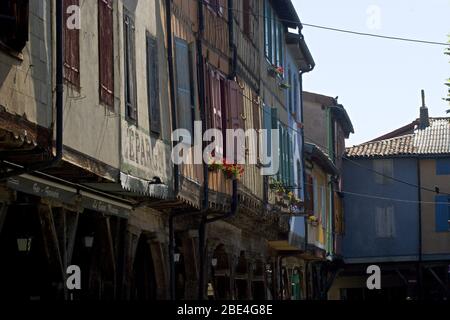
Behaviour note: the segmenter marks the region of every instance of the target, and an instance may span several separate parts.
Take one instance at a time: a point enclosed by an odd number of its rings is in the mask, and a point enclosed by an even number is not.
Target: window
[[[375,220],[376,232],[376,236],[379,238],[394,238],[396,235],[396,231],[395,218],[394,209],[393,205],[388,207],[377,207],[376,210]]]
[[[80,30],[76,28],[70,29],[65,26],[64,31],[64,77],[67,82],[78,88],[80,87]],[[68,20],[72,13],[67,13],[67,8],[74,5],[79,6],[79,0],[64,0],[64,9],[65,17],[64,21],[68,21]]]
[[[437,159],[436,162],[436,175],[450,175],[450,159]]]
[[[128,121],[133,122],[137,124],[137,120],[138,115],[137,110],[137,99],[136,76],[135,53],[135,26],[134,21],[131,15],[125,7],[124,10],[124,27],[123,31],[124,41],[124,53],[125,75],[125,99],[126,117]]]
[[[446,195],[439,195],[435,196],[435,218],[436,232],[448,232],[450,229],[450,197]]]
[[[5,46],[18,52],[22,51],[26,44],[29,38],[28,26],[29,22],[29,0],[2,0],[0,4],[0,42]]]
[[[98,15],[99,23],[98,21],[99,37],[99,82],[100,102],[110,107],[114,107],[114,63],[113,58],[114,54],[113,39],[113,5],[112,0],[98,0],[98,6],[99,10]]]
[[[279,20],[276,15],[269,1],[270,0],[264,0],[264,14],[265,18],[264,29],[265,34],[264,38],[265,44],[265,54],[270,63],[274,65],[280,66],[284,66],[284,29],[283,25]]]
[[[391,183],[394,176],[394,164],[393,159],[382,159],[380,160],[374,160],[373,163],[373,167],[374,173],[373,171],[375,181],[377,184],[384,185]]]
[[[158,135],[161,133],[160,106],[159,95],[159,82],[157,40],[148,33],[147,34],[147,85],[148,103],[149,117],[150,121],[149,124],[151,132]]]

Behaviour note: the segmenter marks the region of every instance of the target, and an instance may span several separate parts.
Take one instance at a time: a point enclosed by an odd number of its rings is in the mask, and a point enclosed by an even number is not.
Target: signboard
[[[7,179],[7,186],[14,190],[43,198],[47,198],[59,201],[59,202],[74,206],[79,206],[85,209],[101,212],[107,215],[112,215],[124,218],[128,218],[131,208],[130,206],[102,197],[86,191],[79,191],[75,188],[56,183],[28,175],[11,178]]]
[[[122,120],[122,158],[121,171],[147,180],[151,180],[157,176],[163,183],[167,184],[171,179],[172,166],[171,163],[171,146],[156,138],[151,136],[140,129],[124,120]]]

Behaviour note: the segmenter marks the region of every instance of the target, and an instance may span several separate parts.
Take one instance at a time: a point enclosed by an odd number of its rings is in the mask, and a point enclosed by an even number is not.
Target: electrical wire
[[[436,186],[436,188],[434,189],[422,186],[387,175],[376,170],[372,168],[367,167],[343,155],[342,159],[347,161],[361,168],[369,171],[390,180],[415,188],[425,191],[430,192],[437,194],[450,196],[450,193],[446,193],[440,192],[440,188]],[[303,134],[305,138],[326,151],[330,155],[329,147],[324,146],[317,142],[313,139],[297,129],[293,128],[293,127],[283,123],[278,119],[277,120],[278,123],[285,127],[285,129],[291,130],[295,133],[299,134]],[[239,92],[244,98],[254,103],[255,103],[254,99],[247,96],[243,93]],[[263,106],[259,102],[258,107],[265,113],[271,115],[269,111],[265,110]]]
[[[385,39],[390,40],[432,45],[446,46],[449,47],[450,43],[441,42],[409,38],[393,36],[384,35],[371,33],[360,32],[351,30],[332,27],[314,24],[300,22],[301,25],[313,28],[348,34]],[[268,20],[293,24],[299,24],[299,21],[292,20],[279,18],[274,18],[252,12],[234,8],[230,9],[235,12],[248,14]],[[224,10],[230,10],[226,6],[221,5],[218,3],[213,5]],[[205,5],[212,5],[205,0],[191,0],[196,1]]]

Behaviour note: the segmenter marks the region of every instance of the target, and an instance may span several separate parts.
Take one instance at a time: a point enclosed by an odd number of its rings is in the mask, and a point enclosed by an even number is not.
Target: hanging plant
[[[280,82],[279,87],[284,90],[290,89],[292,87],[286,82]]]
[[[222,161],[214,159],[210,159],[208,163],[208,170],[211,171],[216,171],[221,170],[223,169],[223,165]]]
[[[237,180],[241,179],[244,173],[244,167],[243,165],[235,164],[229,164],[225,162],[224,162],[222,167],[221,169],[227,179]]]

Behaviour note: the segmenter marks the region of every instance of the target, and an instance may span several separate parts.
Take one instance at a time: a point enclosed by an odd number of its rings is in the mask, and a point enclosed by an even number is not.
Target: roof
[[[351,133],[354,133],[354,128],[350,118],[344,106],[338,103],[337,98],[334,98],[320,94],[315,93],[306,91],[303,91],[302,93],[304,101],[306,101],[320,104],[324,107],[329,108],[336,119],[342,127],[344,131],[347,138],[349,137]]]
[[[346,150],[347,157],[356,158],[367,158],[412,156],[429,156],[450,155],[450,118],[430,118],[430,126],[422,130],[416,127],[413,133],[387,139],[372,141],[348,148]]]
[[[327,172],[333,174],[337,174],[338,171],[336,167],[333,162],[327,154],[327,153],[323,151],[320,147],[315,144],[306,142],[305,145],[305,152],[309,159],[310,159],[318,164]]]
[[[295,28],[302,25],[301,24],[301,23],[297,13],[293,4],[291,0],[271,0],[274,9],[277,13],[282,23],[291,28]]]

